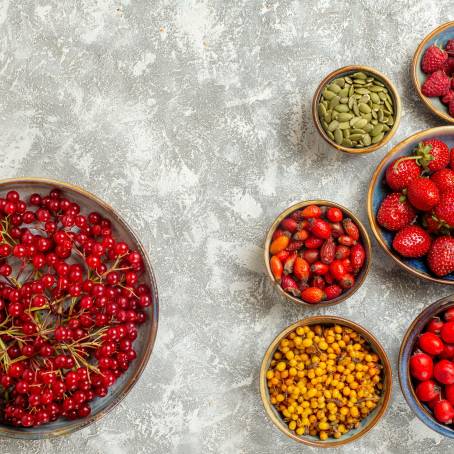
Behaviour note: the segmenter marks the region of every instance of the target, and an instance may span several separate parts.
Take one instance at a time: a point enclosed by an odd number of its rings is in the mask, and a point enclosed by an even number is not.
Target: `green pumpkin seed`
[[[338,105],[340,101],[340,97],[336,95],[330,101],[329,105],[329,109],[333,109],[334,108]]]
[[[387,123],[386,121],[387,125],[392,126],[394,125],[394,119],[391,115],[388,119]]]
[[[339,104],[335,106],[334,109],[335,110],[339,112],[349,112],[349,109],[347,105],[343,104]]]
[[[364,128],[365,132],[370,133],[370,132],[373,128],[373,125],[369,123],[370,124],[366,124],[368,125],[364,126],[363,130]]]
[[[355,103],[355,98],[352,96],[351,96],[348,101],[348,105],[351,110],[353,107],[354,101]]]
[[[355,93],[362,95],[369,94],[369,90],[366,88],[361,87],[356,89],[355,88]]]
[[[372,138],[372,143],[374,144],[378,143],[383,139],[384,135],[383,131],[382,133],[381,133],[377,135]]]
[[[374,118],[369,122],[373,125],[374,125],[378,124],[378,120]]]
[[[334,139],[337,144],[341,144],[344,138],[343,139],[343,134],[341,130],[340,129],[336,129],[334,132]]]
[[[354,127],[358,129],[362,129],[368,122],[368,120],[364,118],[360,118],[356,123],[355,121]]]
[[[370,97],[373,103],[378,104],[380,103],[380,98],[378,94],[373,92],[371,92],[370,95]]]
[[[379,86],[384,87],[386,86],[381,82],[375,79],[374,83]]]
[[[373,129],[370,133],[371,136],[374,137],[381,133],[383,130],[383,124],[380,123],[380,124],[375,125]]]
[[[357,73],[353,73],[352,76],[353,78],[363,80],[365,80],[369,77],[363,72],[355,72]]]
[[[347,97],[349,92],[349,87],[348,86],[344,87],[340,92],[339,90],[338,96],[343,97]]]
[[[354,128],[350,130],[350,133],[353,134],[358,134],[362,135],[366,133],[367,132],[363,129]]]
[[[363,134],[351,134],[350,136],[350,140],[355,141],[360,140],[363,136]]]
[[[382,121],[383,123],[384,117],[383,109],[379,109],[377,113],[378,115],[378,119],[381,123]]]
[[[378,115],[377,117],[377,112],[374,110],[373,109],[371,113],[373,118],[373,119],[377,119]]]
[[[347,76],[344,78],[346,83],[351,84],[352,84],[352,79],[348,76]]]
[[[367,104],[363,103],[359,103],[358,105],[359,111],[363,113],[368,114],[371,112],[371,109]]]
[[[358,85],[362,85],[361,86],[367,83],[365,82],[367,81],[359,79],[355,79],[353,80],[354,84]]]
[[[350,129],[345,129],[343,130],[342,130],[344,138],[347,138],[347,140],[350,136]]]
[[[331,140],[334,140],[334,134],[330,131],[326,131],[326,132],[328,136]]]
[[[345,104],[347,104],[349,99],[348,97],[343,97],[341,98],[340,99],[340,103]]]
[[[328,85],[327,89],[337,94],[338,93],[342,90],[341,89],[337,84],[332,84]]]
[[[349,122],[340,122],[338,127],[340,128],[338,129],[347,129],[351,126],[349,126]]]
[[[355,102],[353,106],[353,111],[355,115],[359,117],[360,115],[360,111],[356,102]]]
[[[351,147],[353,146],[353,142],[350,139],[346,138],[344,139],[343,140],[341,144],[342,145],[346,147]]]
[[[365,103],[365,104],[369,103],[370,99],[370,98],[369,94],[364,94],[360,99],[360,103]]]
[[[337,120],[339,113],[336,111],[331,111],[331,116],[332,120]]]
[[[350,85],[349,93],[349,97],[353,96],[355,92],[355,87],[351,86]]]
[[[385,98],[384,103],[388,111],[392,113],[393,109],[391,105],[387,99],[386,100]]]
[[[386,93],[382,92],[378,93],[379,98],[383,101],[387,98],[388,95]]]
[[[383,87],[377,86],[378,85],[373,85],[368,89],[372,92],[382,92],[384,90]]]
[[[337,119],[342,122],[348,121],[354,116],[350,113],[348,112],[344,112],[339,114]]]
[[[327,129],[331,132],[334,132],[339,126],[339,122],[336,120],[332,120]]]
[[[328,111],[324,116],[324,118],[325,122],[329,124],[332,120],[332,115],[331,111]]]
[[[383,124],[383,131],[386,132],[390,130],[390,128],[387,124]]]
[[[363,134],[362,141],[365,146],[369,146],[371,143],[371,136],[369,134],[365,134],[364,136]]]
[[[327,111],[325,106],[321,103],[318,105],[318,109],[319,115],[320,117],[324,117],[326,115]]]
[[[333,81],[333,83],[337,85],[341,88],[343,88],[345,86],[345,82],[344,78],[339,78]]]
[[[327,100],[330,100],[337,95],[333,92],[327,89],[324,89],[322,93],[323,97]]]

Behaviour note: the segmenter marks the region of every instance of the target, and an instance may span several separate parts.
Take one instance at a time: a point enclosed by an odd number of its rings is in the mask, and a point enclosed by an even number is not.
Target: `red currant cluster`
[[[31,194],[28,205],[15,190],[8,192],[5,198],[0,198],[0,420],[5,423],[26,427],[44,424],[62,417],[73,419],[86,417],[91,413],[90,403],[94,398],[106,396],[109,388],[137,356],[132,344],[138,334],[137,326],[146,321],[146,308],[152,304],[151,290],[139,280],[144,271],[143,259],[139,252],[130,249],[126,243],[113,238],[111,222],[95,212],[86,215],[80,214],[80,206],[67,198],[55,188],[47,195]]]

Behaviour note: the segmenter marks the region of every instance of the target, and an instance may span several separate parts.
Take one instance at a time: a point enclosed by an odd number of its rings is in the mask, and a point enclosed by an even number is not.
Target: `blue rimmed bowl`
[[[376,216],[381,203],[385,197],[390,192],[384,183],[386,170],[391,161],[398,158],[412,154],[413,151],[417,144],[423,140],[434,138],[438,138],[446,142],[450,149],[454,147],[454,126],[446,126],[428,129],[417,133],[404,140],[391,149],[385,156],[376,169],[372,177],[369,187],[367,205],[368,215],[371,228],[378,242],[388,255],[394,259],[400,266],[414,275],[427,280],[443,284],[454,285],[454,272],[441,278],[432,275],[426,263],[424,258],[416,259],[403,258],[393,250],[392,243],[395,233],[388,231],[380,226],[376,220]]]
[[[444,46],[449,39],[454,39],[454,21],[451,21],[440,26],[434,30],[422,40],[415,52],[412,63],[411,72],[414,85],[421,99],[434,114],[446,121],[450,123],[454,123],[454,118],[450,116],[447,107],[442,103],[438,97],[427,97],[422,94],[421,88],[427,76],[421,69],[421,61],[427,48],[433,45],[439,45]]]
[[[421,421],[433,430],[444,436],[454,439],[454,428],[437,422],[433,416],[428,406],[420,402],[415,393],[413,383],[410,375],[409,364],[411,356],[416,347],[418,338],[422,331],[431,319],[435,316],[440,315],[448,308],[454,306],[454,294],[436,301],[419,314],[409,327],[402,341],[399,355],[398,366],[398,372],[401,389],[405,399],[412,410]]]

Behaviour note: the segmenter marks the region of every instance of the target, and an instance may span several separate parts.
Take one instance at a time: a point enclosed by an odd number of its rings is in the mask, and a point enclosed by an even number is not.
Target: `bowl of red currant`
[[[148,257],[138,238],[119,215],[106,203],[82,189],[65,183],[45,179],[25,178],[0,181],[0,434],[16,438],[32,439],[45,438],[71,433],[88,425],[106,414],[123,399],[140,377],[152,352],[158,324],[158,298],[156,282]]]

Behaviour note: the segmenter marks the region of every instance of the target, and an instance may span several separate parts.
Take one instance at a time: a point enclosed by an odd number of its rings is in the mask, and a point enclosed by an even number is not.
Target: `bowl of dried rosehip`
[[[414,85],[418,94],[427,107],[436,115],[442,119],[450,123],[454,123],[454,21],[443,24],[426,36],[422,41],[415,52],[412,63],[412,76]]]
[[[370,183],[368,197],[368,214],[372,230],[378,242],[383,248],[400,266],[414,275],[433,282],[454,285],[454,239],[452,235],[454,227],[454,126],[444,126],[419,132],[402,141],[389,151],[377,167]]]
[[[432,304],[419,314],[409,327],[402,341],[399,357],[399,380],[403,394],[408,404],[419,419],[432,429],[444,436],[454,439],[454,294]]]
[[[149,260],[139,240],[117,213],[103,201],[80,188],[56,181],[36,178],[1,180],[0,190],[0,434],[16,438],[35,439],[67,434],[86,426],[106,414],[122,400],[139,378],[151,354],[157,330],[158,316],[157,286]]]
[[[369,269],[371,258],[371,245],[367,231],[359,219],[346,208],[336,203],[324,200],[311,200],[298,203],[290,207],[279,215],[270,227],[265,242],[265,262],[268,273],[279,292],[292,302],[309,306],[338,304],[348,298],[363,284]]]

